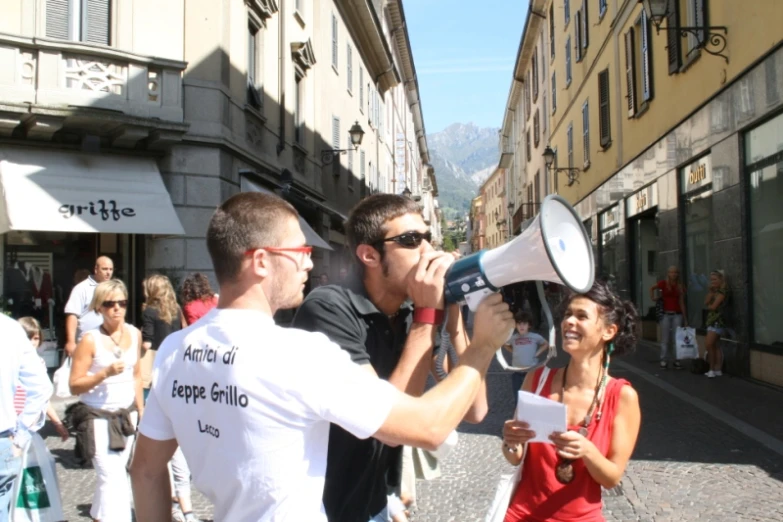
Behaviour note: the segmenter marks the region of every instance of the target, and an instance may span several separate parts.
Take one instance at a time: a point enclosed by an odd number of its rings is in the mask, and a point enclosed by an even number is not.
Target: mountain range
[[[495,169],[499,158],[498,147],[498,128],[480,128],[473,123],[454,123],[442,131],[426,136],[430,153],[430,160],[435,170],[439,193],[438,200],[444,216],[447,220],[469,212],[471,200],[477,195],[480,186]]]

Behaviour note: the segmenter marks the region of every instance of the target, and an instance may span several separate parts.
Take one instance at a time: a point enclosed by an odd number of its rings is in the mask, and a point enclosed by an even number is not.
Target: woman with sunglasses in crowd
[[[568,432],[549,434],[550,443],[526,443],[536,435],[522,419],[506,421],[503,434],[502,452],[509,463],[518,465],[525,460],[521,479],[506,514],[505,522],[577,521],[582,522],[603,521],[601,487],[609,489],[619,484],[635,446],[640,426],[640,408],[637,394],[627,381],[609,376],[610,356],[626,353],[634,348],[637,313],[632,304],[619,298],[603,283],[597,281],[587,293],[572,295],[567,301],[561,326],[564,350],[570,354],[570,361],[565,368],[546,372],[542,369],[528,374],[523,384],[523,390],[530,392],[537,389],[539,379],[546,374],[541,395],[566,405]]]
[[[69,408],[68,413],[77,432],[77,456],[86,461],[91,460],[98,476],[90,514],[93,520],[108,522],[131,522],[131,495],[126,469],[134,439],[136,427],[143,410],[143,395],[139,360],[141,352],[141,334],[135,327],[125,322],[128,299],[127,289],[121,281],[115,279],[100,283],[95,290],[90,308],[103,316],[103,323],[99,328],[85,333],[74,352],[69,384],[72,393],[79,396],[79,402]]]

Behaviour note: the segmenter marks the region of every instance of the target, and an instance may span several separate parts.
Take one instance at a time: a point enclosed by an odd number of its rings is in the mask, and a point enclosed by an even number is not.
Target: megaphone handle
[[[550,350],[556,350],[555,339],[555,327],[552,315],[546,298],[542,281],[536,281],[536,285],[538,296],[542,306],[542,310],[543,310],[549,325],[549,344]]]

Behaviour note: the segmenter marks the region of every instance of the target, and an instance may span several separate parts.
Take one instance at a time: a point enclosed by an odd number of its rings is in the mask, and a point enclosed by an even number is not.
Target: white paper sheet
[[[563,432],[567,431],[566,417],[566,405],[529,392],[519,391],[515,418],[529,424],[530,428],[537,435],[529,442],[537,442],[552,443],[548,436],[554,432]]]

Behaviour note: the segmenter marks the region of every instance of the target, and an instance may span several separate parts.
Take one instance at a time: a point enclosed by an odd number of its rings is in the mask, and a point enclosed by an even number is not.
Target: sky
[[[511,83],[513,68],[528,8],[526,0],[405,0],[403,5],[420,89],[425,126],[428,134],[441,131],[450,124],[474,122],[481,127],[500,127]]]

